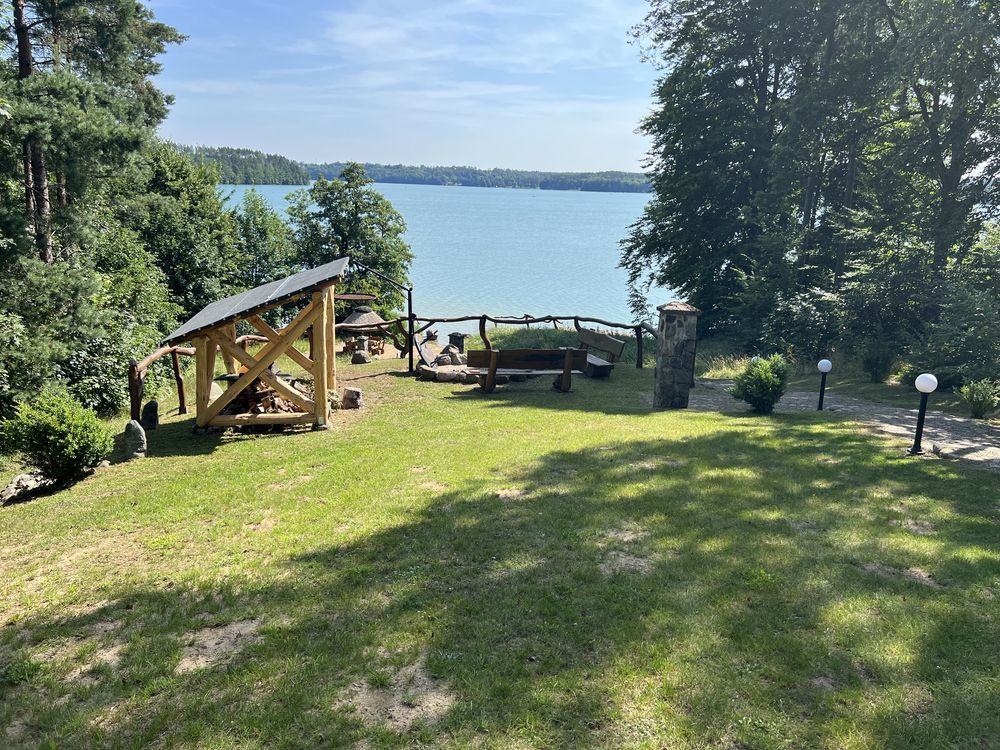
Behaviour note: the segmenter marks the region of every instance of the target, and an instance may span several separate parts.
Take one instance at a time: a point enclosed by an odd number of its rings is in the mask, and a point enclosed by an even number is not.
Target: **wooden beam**
[[[281,333],[272,328],[268,323],[255,314],[247,318],[248,322],[252,325],[264,336],[270,341],[274,341],[280,339]],[[294,361],[301,366],[311,375],[313,375],[314,365],[313,361],[300,351],[293,345],[287,352],[288,356]]]
[[[325,289],[313,294],[311,305],[316,308],[318,314],[312,326],[312,346],[315,364],[314,371],[314,393],[315,413],[314,427],[318,429],[326,429],[329,417],[328,380],[329,373],[327,355],[328,308]]]
[[[258,377],[280,394],[297,405],[301,409],[310,412],[314,410],[314,403],[307,396],[273,374],[269,369],[265,369]],[[238,360],[249,369],[257,363],[256,359],[236,345],[214,332],[210,332],[209,337],[216,341],[224,353]]]
[[[328,371],[328,389],[336,392],[336,367],[335,344],[335,319],[334,286],[323,289],[326,302],[326,356]]]
[[[215,339],[218,344],[223,340],[232,341],[235,345],[236,337],[236,324],[233,322],[208,332],[210,338]],[[237,371],[236,360],[231,353],[223,349],[223,358],[227,374],[236,374]]]
[[[236,427],[256,424],[273,425],[301,425],[313,423],[314,415],[310,413],[295,412],[291,413],[242,414],[238,415],[220,415],[213,419],[212,424],[219,427]]]
[[[210,393],[210,380],[206,379],[205,372],[207,357],[208,341],[207,337],[202,336],[194,339],[196,354],[196,423],[199,427],[203,427],[207,424],[206,417]]]
[[[323,311],[320,307],[310,304],[305,307],[285,330],[284,334],[279,339],[267,344],[257,357],[257,363],[246,372],[225,391],[222,396],[210,404],[206,411],[205,425],[216,417],[240,392],[246,388],[285,351],[292,346],[302,333]],[[210,348],[215,349],[214,342]]]

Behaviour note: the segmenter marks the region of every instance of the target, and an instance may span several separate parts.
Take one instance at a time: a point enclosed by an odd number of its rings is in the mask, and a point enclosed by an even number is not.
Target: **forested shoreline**
[[[417,166],[364,163],[365,172],[375,183],[410,184],[581,191],[590,192],[650,192],[650,183],[645,174],[617,171],[589,172],[552,172],[495,168],[486,169],[464,166]],[[176,145],[177,150],[199,163],[214,164],[218,168],[221,182],[228,184],[271,184],[294,185],[305,184],[322,176],[328,179],[336,179],[350,162],[302,163],[281,156],[243,148]]]

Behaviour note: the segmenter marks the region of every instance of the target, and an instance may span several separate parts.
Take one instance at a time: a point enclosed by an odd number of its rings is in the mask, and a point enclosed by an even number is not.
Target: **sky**
[[[655,70],[641,59],[627,32],[645,14],[645,0],[277,0],[147,0],[158,19],[174,26],[189,38],[163,55],[158,85],[177,99],[160,134],[181,144],[250,147],[308,162],[344,161],[513,168],[564,171],[618,170],[639,171],[648,144],[635,128],[650,109]]]

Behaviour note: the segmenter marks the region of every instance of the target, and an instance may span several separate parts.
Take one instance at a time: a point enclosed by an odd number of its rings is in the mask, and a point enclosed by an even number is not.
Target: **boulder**
[[[464,383],[468,385],[474,385],[479,383],[480,376],[474,373],[468,372],[464,372]]]
[[[422,363],[417,366],[417,373],[419,377],[429,380],[436,380],[437,369]]]
[[[40,490],[48,487],[52,483],[37,470],[29,473],[21,474],[15,477],[11,481],[0,493],[0,505],[10,505],[29,498]]]
[[[143,429],[147,431],[157,429],[159,421],[158,404],[157,400],[151,400],[145,404],[142,410],[139,422]]]
[[[440,366],[447,366],[452,364],[452,360],[450,354],[445,353],[441,353],[434,359],[434,364]]]
[[[448,362],[443,362],[440,364],[445,364],[458,365],[465,364],[462,360],[462,354],[460,349],[451,343],[443,348],[441,354],[438,358],[439,360],[447,357]]]
[[[453,382],[459,378],[459,373],[454,370],[438,370],[436,377],[437,382]]]
[[[351,362],[353,364],[366,364],[372,361],[371,355],[367,351],[361,350],[353,352]]]
[[[344,409],[357,409],[362,408],[364,404],[363,399],[363,393],[360,389],[352,388],[345,388],[343,394],[341,404]]]
[[[141,458],[146,455],[147,447],[147,441],[145,431],[139,422],[135,420],[130,420],[126,425],[124,432],[124,450],[127,459]]]

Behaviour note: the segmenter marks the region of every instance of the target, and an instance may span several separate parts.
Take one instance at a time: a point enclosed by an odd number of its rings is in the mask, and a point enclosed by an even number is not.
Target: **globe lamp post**
[[[832,362],[828,359],[823,358],[818,362],[817,367],[821,375],[821,379],[818,403],[818,410],[822,411],[824,407],[824,400],[827,377],[828,373],[832,370]]]
[[[925,452],[922,449],[921,444],[928,398],[931,393],[935,391],[938,385],[938,380],[933,374],[927,373],[923,373],[916,378],[915,383],[915,387],[921,394],[921,401],[919,409],[914,442],[912,446],[907,452],[911,455],[921,455]]]

